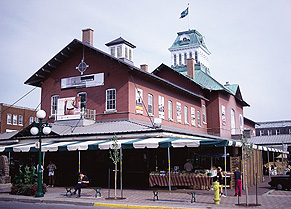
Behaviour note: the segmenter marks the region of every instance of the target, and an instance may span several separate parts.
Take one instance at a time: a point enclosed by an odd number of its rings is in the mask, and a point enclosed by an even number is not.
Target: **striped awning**
[[[159,148],[157,147],[163,148],[172,147],[176,148],[181,147],[199,147],[201,139],[195,138],[177,138],[171,137],[165,138],[161,138],[155,137],[157,138],[129,139],[120,139],[116,141],[118,148],[129,149]],[[93,141],[72,141],[60,142],[46,143],[42,143],[41,147],[41,151],[44,152],[68,151],[87,150],[107,150],[113,148],[113,140],[95,140]],[[24,144],[19,144],[3,146],[0,146],[0,152],[36,152],[39,150],[36,146],[36,143],[22,143]]]

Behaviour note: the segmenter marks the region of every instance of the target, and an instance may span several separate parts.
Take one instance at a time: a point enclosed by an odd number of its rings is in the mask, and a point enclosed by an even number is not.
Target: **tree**
[[[113,162],[113,163],[115,166],[115,171],[114,169],[115,175],[115,194],[114,199],[117,199],[116,193],[117,191],[117,174],[118,170],[117,169],[118,163],[120,162],[119,147],[118,149],[117,137],[115,134],[114,137],[111,139],[109,139],[113,142],[112,145],[112,149],[109,150],[110,158]]]

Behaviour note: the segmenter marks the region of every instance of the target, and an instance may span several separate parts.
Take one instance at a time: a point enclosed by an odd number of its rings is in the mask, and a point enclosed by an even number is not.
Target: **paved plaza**
[[[123,195],[124,199],[119,199],[115,200],[109,197],[114,197],[114,189],[110,189],[102,188],[101,191],[102,196],[95,198],[95,191],[91,188],[82,189],[82,195],[79,199],[74,195],[70,196],[66,196],[66,189],[63,187],[56,187],[52,188],[48,188],[48,190],[44,197],[40,198],[30,197],[26,196],[12,195],[8,193],[0,193],[0,200],[11,201],[34,202],[52,203],[59,204],[91,205],[118,208],[245,208],[245,206],[237,205],[239,198],[234,196],[234,190],[231,189],[227,190],[227,197],[221,197],[220,205],[215,205],[213,199],[213,191],[201,190],[197,190],[196,197],[197,202],[191,203],[191,195],[183,193],[159,193],[159,201],[153,201],[153,189],[139,190],[123,189]],[[259,185],[257,190],[258,196],[258,203],[260,206],[247,207],[250,208],[272,208],[281,209],[291,208],[291,191],[282,191],[271,189],[267,183],[268,181],[268,177],[264,182]],[[255,187],[249,187],[249,203],[256,204],[256,191]],[[240,198],[240,204],[246,203],[245,190]],[[121,197],[121,193],[119,189],[116,196]]]

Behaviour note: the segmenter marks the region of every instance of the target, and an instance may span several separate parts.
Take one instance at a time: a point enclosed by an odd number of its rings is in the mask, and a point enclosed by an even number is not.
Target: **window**
[[[172,101],[168,101],[168,118],[169,120],[173,120],[173,108]]]
[[[192,52],[189,53],[189,58],[192,58]]]
[[[32,124],[34,121],[34,117],[30,117],[30,121],[29,124]]]
[[[260,130],[259,132],[261,137],[262,136],[264,135],[264,130]]]
[[[87,93],[85,92],[81,92],[76,95],[81,98],[78,99],[80,99],[79,102],[79,106],[83,112],[84,109],[86,109],[86,105]]]
[[[59,97],[59,95],[53,95],[51,98],[51,115],[55,116],[57,113],[57,105]]]
[[[12,124],[12,115],[11,114],[7,114],[7,124]]]
[[[188,107],[186,106],[184,106],[184,112],[185,122],[184,120],[185,124],[189,124],[188,121]]]
[[[165,119],[164,118],[164,97],[162,96],[160,96],[158,97],[159,101],[159,108],[158,106],[159,110],[158,108],[159,112],[159,118]]]
[[[200,115],[200,111],[197,111],[197,119],[198,127],[201,127],[201,122]]]
[[[153,95],[149,94],[148,95],[148,111],[149,115],[153,116],[151,115],[153,115]]]
[[[195,53],[195,62],[198,63],[198,54],[196,50]]]
[[[119,46],[117,48],[117,58],[123,57],[122,56],[122,48],[123,47]]]
[[[13,125],[17,125],[17,115],[14,114],[13,117]]]
[[[19,116],[18,124],[21,126],[23,125],[23,117],[24,116],[20,115]]]
[[[107,89],[106,92],[106,111],[111,110],[116,110],[116,89]]]
[[[179,54],[179,64],[181,67],[182,63],[182,54]]]
[[[204,105],[202,105],[202,113],[203,119],[203,123],[206,124],[206,106]]]
[[[195,126],[196,121],[195,120],[195,108],[191,107],[191,125],[194,126]]]
[[[232,108],[231,110],[231,134],[234,135],[235,133],[235,112]]]
[[[239,114],[240,130],[241,135],[243,132],[243,118],[242,114]]]
[[[177,57],[175,53],[174,55],[174,66],[178,65],[177,64]]]
[[[280,135],[280,130],[278,128],[276,131],[276,135]]]
[[[291,134],[291,129],[289,129],[289,134]]]
[[[128,49],[129,48],[125,47],[125,58],[128,59]]]
[[[267,134],[270,135],[272,135],[272,130],[267,130]]]
[[[184,53],[184,64],[187,65],[187,53]]]
[[[132,60],[132,51],[129,47],[129,60]]]
[[[225,125],[226,125],[226,118],[225,111],[225,107],[223,104],[221,107],[221,116],[222,124]]]
[[[111,47],[111,55],[115,57],[115,47]]]

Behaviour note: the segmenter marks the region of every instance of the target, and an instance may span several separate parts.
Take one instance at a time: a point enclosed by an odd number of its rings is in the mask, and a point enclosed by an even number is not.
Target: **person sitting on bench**
[[[80,197],[81,195],[81,188],[86,188],[88,186],[89,182],[89,178],[81,172],[80,174],[79,172],[78,182],[75,188],[75,192],[74,190],[73,194],[76,194],[76,191],[78,191],[78,196],[76,197]]]

